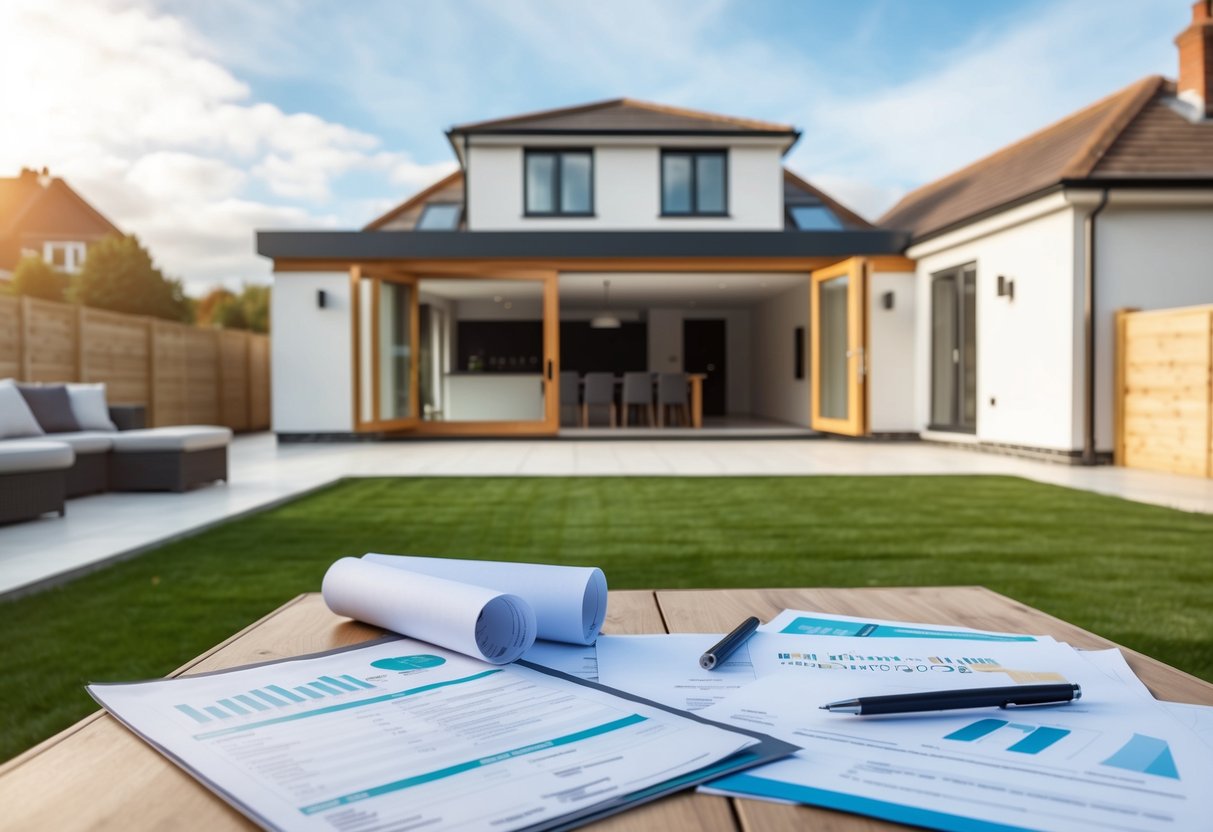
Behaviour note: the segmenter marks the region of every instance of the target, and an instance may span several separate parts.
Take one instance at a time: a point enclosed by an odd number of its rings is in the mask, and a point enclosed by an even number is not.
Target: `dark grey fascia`
[[[302,259],[362,261],[403,259],[524,258],[680,258],[715,257],[776,258],[900,254],[909,243],[909,232],[882,229],[830,231],[559,231],[491,232],[339,231],[257,231],[257,254],[276,259]]]

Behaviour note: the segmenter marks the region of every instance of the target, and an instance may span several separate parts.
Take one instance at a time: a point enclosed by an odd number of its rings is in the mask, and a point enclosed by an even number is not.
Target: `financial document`
[[[89,686],[90,693],[119,719],[260,824],[273,828],[360,832],[422,828],[504,830],[552,827],[613,804],[625,805],[643,790],[662,793],[659,785],[698,783],[695,774],[744,767],[739,758],[773,759],[791,751],[790,747],[707,723],[601,689],[516,665],[496,666],[410,639],[389,639],[346,650],[204,675],[139,683]]]
[[[758,634],[749,642],[758,680],[702,715],[768,733],[803,747],[793,758],[712,782],[705,792],[796,801],[945,830],[1184,830],[1205,828],[1213,807],[1207,784],[1213,780],[1213,750],[1196,736],[1197,714],[1179,715],[1148,697],[1143,686],[1124,684],[1115,656],[1086,657],[1064,644],[946,640],[936,641]],[[1015,709],[981,709],[880,717],[859,717],[819,710],[821,704],[853,697],[1049,681],[1081,683],[1084,698],[1070,705]],[[1186,729],[1176,716],[1188,716],[1193,726]]]
[[[755,679],[747,645],[743,645],[724,662],[711,671],[704,670],[698,663],[702,654],[720,641],[721,635],[672,634],[662,635],[601,636],[597,644],[599,678],[602,683],[682,710],[697,711],[717,703]]]
[[[759,632],[816,636],[848,636],[874,638],[918,638],[1018,642],[1053,641],[1052,637],[981,630],[944,625],[924,624],[847,616],[808,611],[787,609],[759,628]]]

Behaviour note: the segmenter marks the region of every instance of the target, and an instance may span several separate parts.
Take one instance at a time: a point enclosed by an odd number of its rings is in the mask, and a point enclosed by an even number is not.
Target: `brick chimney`
[[[1192,23],[1174,39],[1179,51],[1179,74],[1177,92],[1181,98],[1195,105],[1206,118],[1213,118],[1213,0],[1197,0],[1192,7]]]

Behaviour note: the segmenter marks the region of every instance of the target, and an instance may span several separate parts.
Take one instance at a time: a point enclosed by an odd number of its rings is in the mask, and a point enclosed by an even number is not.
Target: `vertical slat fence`
[[[265,430],[270,427],[270,357],[268,336],[240,331],[211,330],[143,316],[130,315],[25,297],[0,296],[0,378],[10,377],[29,382],[105,382],[110,403],[143,405],[147,408],[149,425],[223,424],[237,431]]]

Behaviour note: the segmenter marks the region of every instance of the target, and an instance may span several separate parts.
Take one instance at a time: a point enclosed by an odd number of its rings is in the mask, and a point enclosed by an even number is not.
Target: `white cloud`
[[[253,231],[260,227],[334,226],[333,183],[354,170],[376,171],[394,185],[415,185],[449,170],[451,164],[419,165],[406,153],[385,151],[376,136],[306,113],[287,114],[273,104],[252,100],[249,86],[215,60],[215,49],[182,21],[144,4],[104,0],[84,4],[58,0],[18,0],[0,5],[0,76],[7,79],[0,103],[0,175],[13,175],[20,166],[47,167],[67,180],[125,231],[140,234],[167,273],[184,276],[192,290],[201,291],[209,282],[266,278],[269,263],[255,255]],[[256,194],[273,194],[279,202]]]

